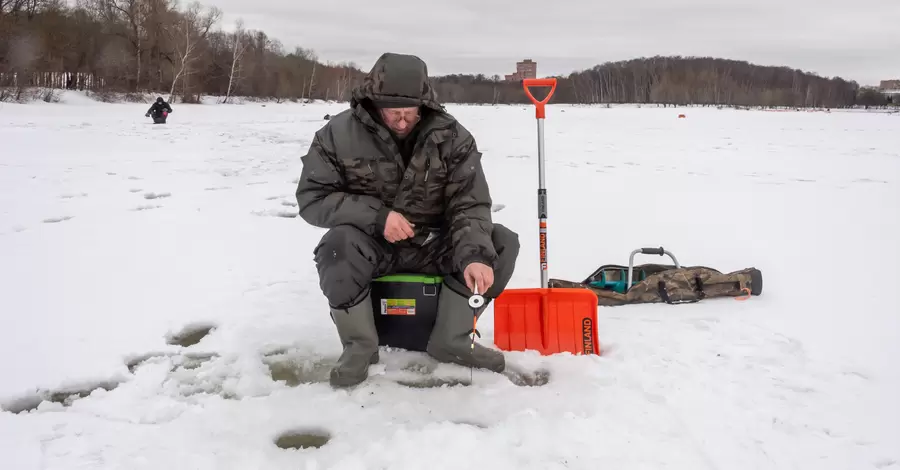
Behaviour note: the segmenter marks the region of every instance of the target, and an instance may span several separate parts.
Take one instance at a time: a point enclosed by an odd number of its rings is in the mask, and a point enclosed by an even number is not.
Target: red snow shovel
[[[536,107],[538,142],[538,163],[539,177],[538,200],[539,238],[541,277],[541,288],[521,289],[506,289],[495,299],[494,312],[494,342],[500,350],[511,351],[535,350],[544,355],[566,352],[574,354],[601,354],[600,345],[597,336],[597,316],[598,298],[591,290],[579,288],[548,288],[549,281],[547,257],[547,201],[545,184],[544,133],[545,106],[555,91],[557,79],[524,79],[523,86],[525,92]],[[551,87],[545,99],[539,101],[533,96],[528,87]]]

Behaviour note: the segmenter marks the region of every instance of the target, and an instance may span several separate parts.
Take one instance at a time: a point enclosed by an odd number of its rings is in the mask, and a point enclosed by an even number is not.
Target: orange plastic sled
[[[524,79],[523,89],[535,106],[538,131],[538,157],[539,173],[538,206],[541,279],[542,288],[522,289],[506,289],[495,299],[494,308],[495,323],[494,342],[500,350],[511,351],[535,350],[545,355],[567,352],[574,354],[602,354],[597,331],[597,317],[598,299],[595,293],[587,289],[573,288],[548,288],[549,280],[547,257],[547,203],[545,183],[544,134],[545,105],[550,99],[557,85],[556,78],[544,79]],[[537,100],[528,89],[532,86],[551,87],[544,100]]]

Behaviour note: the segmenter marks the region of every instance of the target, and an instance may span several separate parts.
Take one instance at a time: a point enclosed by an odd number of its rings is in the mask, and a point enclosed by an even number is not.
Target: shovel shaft
[[[538,166],[539,176],[538,199],[539,237],[541,277],[541,287],[546,289],[549,285],[548,261],[547,252],[547,217],[548,217],[546,184],[544,150],[544,118],[537,118],[538,136]]]
[[[545,106],[549,101],[555,90],[557,83],[555,78],[547,79],[523,79],[523,87],[526,93],[536,108],[535,114],[537,122],[538,144],[538,170],[539,174],[538,197],[539,241],[541,287],[548,288],[549,284],[547,247],[547,196],[546,185],[544,129],[545,113]],[[551,87],[544,100],[537,100],[528,88],[532,86]]]

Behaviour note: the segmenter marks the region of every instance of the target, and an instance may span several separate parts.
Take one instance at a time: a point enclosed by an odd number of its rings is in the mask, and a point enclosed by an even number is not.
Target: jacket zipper
[[[449,129],[453,126],[453,122],[444,126],[428,129],[425,134],[420,137],[423,144],[431,134],[435,132]],[[426,157],[424,182],[427,183],[430,170],[430,157]],[[378,128],[362,121],[358,116],[354,115],[354,118],[361,123],[365,127],[377,133],[378,132]],[[425,185],[425,197],[427,198],[430,192],[427,185]],[[419,148],[417,144],[413,151],[414,156],[419,149]]]

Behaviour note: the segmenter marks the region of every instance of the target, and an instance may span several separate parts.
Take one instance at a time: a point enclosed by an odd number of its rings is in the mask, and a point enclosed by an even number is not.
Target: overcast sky
[[[877,85],[879,80],[900,78],[900,0],[440,0],[201,0],[204,4],[220,6],[224,13],[222,27],[229,30],[235,18],[242,17],[248,29],[260,29],[282,42],[287,51],[297,46],[313,49],[322,61],[352,61],[366,71],[383,51],[417,54],[428,63],[430,76],[460,73],[505,74],[515,72],[515,62],[528,57],[538,62],[538,76],[565,74],[604,62],[656,55],[709,56],[745,60],[763,65],[785,65],[830,77],[835,75],[867,85]]]

